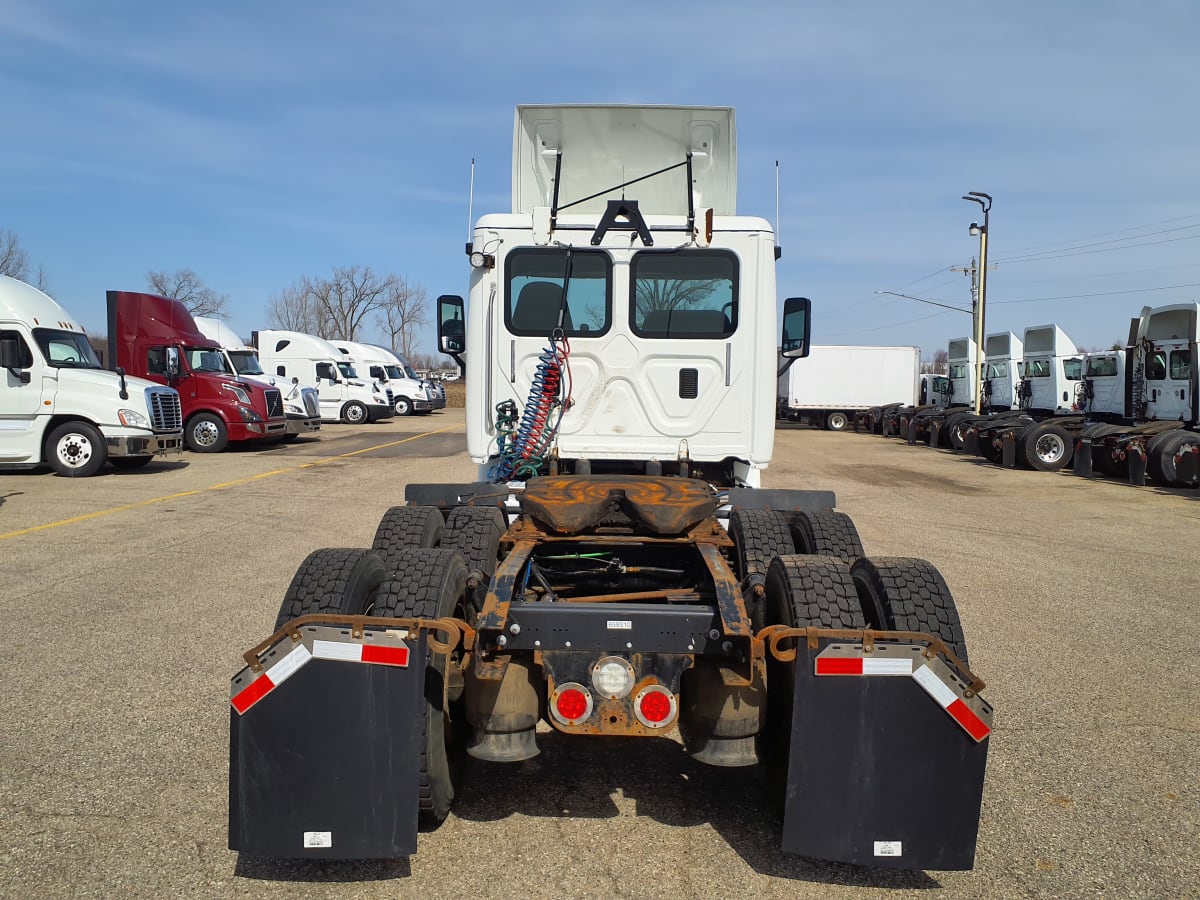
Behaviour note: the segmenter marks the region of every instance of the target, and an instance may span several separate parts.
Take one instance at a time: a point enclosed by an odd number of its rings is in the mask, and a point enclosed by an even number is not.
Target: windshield
[[[344,378],[351,379],[358,377],[356,370],[351,364],[344,362],[338,362],[337,366]]]
[[[419,377],[415,370],[410,366],[405,366],[404,371],[408,377],[415,380],[419,380]]]
[[[43,354],[51,366],[65,368],[78,368],[99,369],[103,368],[100,363],[86,336],[82,333],[60,330],[37,328],[34,332],[34,336]]]
[[[386,365],[384,370],[390,379],[405,379],[405,374],[401,368],[397,365]]]
[[[232,374],[224,355],[219,349],[192,347],[184,347],[184,353],[188,367],[194,372],[211,372]]]
[[[265,374],[254,351],[229,350],[228,354],[233,366],[239,375],[260,375]]]

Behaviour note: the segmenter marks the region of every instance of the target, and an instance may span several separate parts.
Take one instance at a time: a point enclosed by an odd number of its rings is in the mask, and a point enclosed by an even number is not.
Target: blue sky
[[[779,293],[813,297],[815,343],[918,344],[927,356],[971,329],[970,315],[876,292],[895,291],[967,308],[970,280],[949,268],[966,265],[979,247],[967,230],[980,208],[959,198],[969,190],[992,194],[987,332],[1058,323],[1082,347],[1121,341],[1140,306],[1200,300],[1200,101],[1200,6],[1185,2],[892,2],[415,4],[390,2],[210,2],[191,4],[81,0],[4,0],[0,5],[0,229],[13,229],[57,298],[93,331],[104,331],[104,291],[144,289],[147,270],[189,268],[231,300],[231,323],[242,335],[265,325],[269,298],[302,275],[326,275],[337,265],[365,264],[424,286],[430,295],[465,292],[468,166],[477,159],[475,214],[509,209],[513,107],[520,103],[583,102],[730,105],[738,110],[739,212],[775,219],[775,160],[781,165]]]

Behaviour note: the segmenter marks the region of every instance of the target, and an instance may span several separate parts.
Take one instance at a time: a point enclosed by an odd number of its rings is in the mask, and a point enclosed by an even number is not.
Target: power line
[[[1028,247],[1018,248],[1011,252],[1020,255],[1036,251],[1043,247],[1053,248],[1060,244],[1069,244],[1079,241],[1084,241],[1099,237],[1103,237],[1124,232],[1143,229],[1190,219],[1200,218],[1200,214],[1191,214],[1124,228],[1081,236],[1054,242],[1047,244],[1032,245]],[[1126,239],[1134,239],[1144,235],[1131,235]],[[1051,248],[1044,252],[1054,252]]]
[[[1200,287],[1200,283],[1185,284],[1114,291],[1059,296],[1000,301],[992,301],[996,303],[1022,303],[1078,299],[1094,297],[1131,294],[1180,289],[1195,287]]]
[[[1120,243],[1125,241],[1183,230],[1187,230],[1200,227],[1199,223],[1195,225],[1186,226],[1122,238],[1062,248],[1058,250],[1051,250],[1000,259],[996,263],[1008,263],[1046,260],[1091,253],[1104,252],[1179,241],[1200,239],[1200,235],[1195,235],[1136,244],[1128,244],[1116,247],[1108,247],[1104,250],[1094,250],[1077,253],[1066,251],[1084,250],[1084,248]]]
[[[972,313],[970,309],[965,309],[961,307],[948,305],[931,299],[917,297],[901,293],[890,291],[875,291],[876,294],[882,294],[895,296],[928,304],[941,307],[950,310],[968,313]]]
[[[849,331],[837,332],[824,336],[826,337],[838,337],[856,334],[868,333],[886,329],[896,328],[902,326],[944,315],[944,312],[936,312],[929,315],[906,320],[900,322],[877,326],[870,328],[857,328]]]

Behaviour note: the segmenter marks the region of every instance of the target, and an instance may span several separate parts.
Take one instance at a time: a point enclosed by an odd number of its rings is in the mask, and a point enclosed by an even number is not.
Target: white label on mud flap
[[[898,857],[902,856],[902,841],[874,841],[874,855],[877,857]]]
[[[632,630],[632,620],[607,620],[607,630]]]
[[[327,832],[304,832],[303,839],[303,844],[305,848],[330,848],[332,845],[332,833]]]

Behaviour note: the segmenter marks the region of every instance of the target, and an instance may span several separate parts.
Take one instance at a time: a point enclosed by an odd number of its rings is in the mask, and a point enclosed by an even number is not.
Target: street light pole
[[[980,415],[982,408],[984,357],[984,337],[988,228],[989,214],[993,199],[984,192],[969,192],[961,198],[981,205],[983,213],[983,225],[973,222],[968,230],[971,235],[978,236],[980,241],[979,260],[977,279],[977,296],[974,308],[974,338],[976,350],[974,397],[974,412]]]

